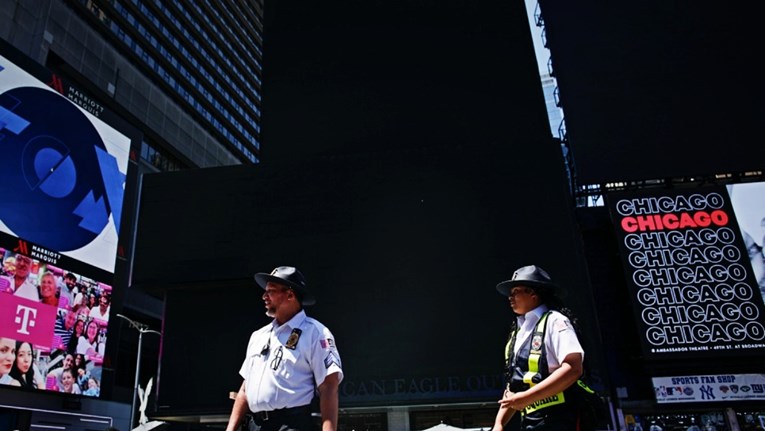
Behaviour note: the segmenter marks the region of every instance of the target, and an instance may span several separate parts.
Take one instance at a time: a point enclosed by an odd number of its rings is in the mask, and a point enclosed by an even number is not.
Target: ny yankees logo
[[[701,392],[701,398],[704,399],[711,400],[716,399],[714,392],[714,390],[712,387],[708,385],[704,385],[699,388]]]

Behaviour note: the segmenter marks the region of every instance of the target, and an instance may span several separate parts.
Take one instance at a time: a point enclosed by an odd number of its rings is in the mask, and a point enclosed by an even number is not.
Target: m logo
[[[51,81],[47,83],[49,86],[59,93],[63,95],[64,93],[63,83],[61,79],[56,75],[52,75],[51,80]]]
[[[22,240],[18,240],[18,246],[13,249],[14,252],[26,255],[29,255],[29,250],[28,252],[29,247],[27,242]]]

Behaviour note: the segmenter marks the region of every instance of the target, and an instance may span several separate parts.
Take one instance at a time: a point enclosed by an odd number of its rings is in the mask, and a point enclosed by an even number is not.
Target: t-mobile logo
[[[16,310],[15,323],[20,324],[21,328],[17,331],[19,334],[28,335],[30,334],[29,329],[35,327],[35,319],[37,315],[37,309],[18,304]]]

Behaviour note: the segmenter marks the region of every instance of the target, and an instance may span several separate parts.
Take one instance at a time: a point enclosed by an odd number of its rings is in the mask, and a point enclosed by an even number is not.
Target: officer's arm
[[[338,419],[339,397],[338,389],[339,385],[339,373],[333,373],[326,376],[324,380],[318,388],[320,400],[320,410],[322,421],[322,431],[336,431]]]
[[[516,393],[509,397],[504,398],[500,402],[500,406],[507,406],[514,409],[519,410],[529,405],[534,402],[551,396],[563,391],[576,382],[582,374],[583,370],[583,361],[581,353],[571,353],[564,358],[560,367],[553,372],[538,384],[525,391]]]
[[[500,404],[500,407],[496,416],[494,425],[491,431],[502,431],[505,425],[509,422],[516,410],[514,410],[507,405]],[[507,399],[514,394],[508,390],[506,390],[503,395],[503,399]]]
[[[248,406],[244,382],[243,382],[236,396],[226,431],[235,431],[238,427],[243,417],[248,410]]]

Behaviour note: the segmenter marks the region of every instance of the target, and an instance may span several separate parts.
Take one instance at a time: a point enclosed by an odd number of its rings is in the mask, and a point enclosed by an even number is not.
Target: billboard
[[[689,403],[725,401],[729,402],[752,401],[765,401],[765,374],[695,374],[691,375],[659,377],[652,378],[653,385],[657,403]]]
[[[765,305],[758,281],[763,273],[752,264],[757,259],[762,260],[762,226],[746,233],[738,220],[752,211],[758,200],[762,200],[763,186],[760,182],[758,199],[735,199],[750,185],[708,187],[683,190],[656,190],[611,193],[607,195],[607,202],[616,232],[644,355],[650,359],[668,359],[678,357],[708,357],[758,355],[765,353]],[[750,238],[759,235],[759,246]]]
[[[65,94],[63,82],[57,76],[43,72],[35,76],[20,66],[25,60],[14,61],[0,54],[0,223],[0,384],[31,389],[99,396],[111,307],[112,291],[131,142],[131,138],[99,118],[103,110],[94,102],[84,103]],[[46,84],[36,76],[49,80]]]

